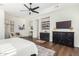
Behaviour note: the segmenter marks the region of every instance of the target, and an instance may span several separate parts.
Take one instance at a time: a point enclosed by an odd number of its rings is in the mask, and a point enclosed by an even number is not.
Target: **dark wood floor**
[[[56,51],[55,56],[79,56],[79,48],[75,47],[77,48],[73,48],[62,45],[58,44],[55,44],[51,42],[40,43],[36,41],[38,40],[34,39],[32,40],[30,41],[32,41],[36,44],[50,49],[53,50],[55,50]]]

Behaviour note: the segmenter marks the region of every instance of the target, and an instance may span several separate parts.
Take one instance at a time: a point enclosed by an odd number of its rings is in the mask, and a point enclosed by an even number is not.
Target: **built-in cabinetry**
[[[45,33],[41,32],[40,35],[40,39],[42,40],[49,41],[49,33]]]
[[[49,30],[50,28],[50,17],[45,17],[47,18],[42,18],[41,25],[41,29],[44,30]]]
[[[42,30],[49,30],[50,26],[50,21],[42,21]]]
[[[67,46],[74,47],[74,32],[60,32],[54,31],[53,34],[52,38],[53,36],[53,43],[55,43],[62,44]]]

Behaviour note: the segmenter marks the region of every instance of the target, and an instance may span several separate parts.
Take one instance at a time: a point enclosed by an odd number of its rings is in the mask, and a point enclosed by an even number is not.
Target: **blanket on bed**
[[[16,48],[16,56],[29,56],[33,54],[39,55],[38,54],[38,50],[36,46],[33,42],[20,38],[8,38],[10,39],[6,39],[0,40],[0,45],[3,44],[8,43],[12,45],[12,46]]]

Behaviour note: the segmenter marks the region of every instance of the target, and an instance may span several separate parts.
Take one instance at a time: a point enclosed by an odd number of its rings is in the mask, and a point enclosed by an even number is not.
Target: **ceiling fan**
[[[35,10],[39,8],[39,6],[32,8],[32,3],[29,3],[30,6],[27,6],[25,3],[24,5],[29,11],[29,15],[31,15],[31,12],[39,14],[38,13],[40,12],[36,11]]]

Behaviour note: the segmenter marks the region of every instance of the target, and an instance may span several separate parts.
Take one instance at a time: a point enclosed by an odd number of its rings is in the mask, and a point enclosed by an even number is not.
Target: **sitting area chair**
[[[20,33],[16,32],[18,33],[11,32],[10,34],[10,38],[15,37],[20,37]]]

